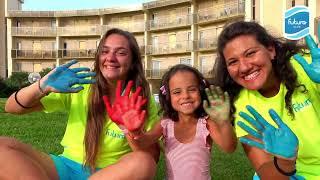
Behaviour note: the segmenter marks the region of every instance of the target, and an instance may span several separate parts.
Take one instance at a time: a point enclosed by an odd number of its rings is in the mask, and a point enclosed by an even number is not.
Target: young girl
[[[193,179],[206,180],[210,179],[210,165],[212,141],[216,143],[223,151],[229,153],[235,150],[237,142],[233,128],[230,121],[229,112],[229,97],[227,93],[223,93],[220,88],[211,86],[210,89],[205,88],[207,83],[199,71],[192,67],[180,64],[173,67],[163,76],[159,96],[163,118],[154,128],[144,134],[140,129],[145,112],[137,108],[141,103],[141,97],[137,100],[133,100],[138,106],[130,105],[137,109],[138,113],[134,113],[128,109],[127,105],[131,103],[124,103],[126,107],[122,108],[122,115],[123,124],[128,127],[130,136],[139,144],[144,147],[154,144],[162,136],[163,138],[165,154],[167,179]],[[131,98],[137,99],[137,93],[132,93]],[[206,94],[210,102],[210,107],[206,101]],[[135,128],[127,124],[136,124]],[[121,109],[121,105],[116,107]]]

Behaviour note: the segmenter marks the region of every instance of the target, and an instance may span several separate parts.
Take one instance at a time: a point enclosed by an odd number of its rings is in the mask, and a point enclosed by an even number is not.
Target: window
[[[191,58],[181,58],[180,60],[180,64],[183,64],[191,66]]]
[[[188,7],[187,10],[188,15],[192,14],[191,11],[191,7]]]
[[[17,42],[17,48],[18,50],[22,50],[22,46],[21,42]]]
[[[56,27],[56,20],[52,20],[51,23],[51,27],[54,28]]]
[[[160,77],[160,61],[154,60],[152,62],[152,77]]]
[[[252,19],[255,20],[256,20],[256,13],[255,15],[256,11],[256,4],[255,0],[252,0]]]
[[[150,26],[153,28],[157,26],[158,22],[158,18],[156,13],[153,13],[151,16],[151,22]]]
[[[21,70],[21,64],[22,63],[19,62],[15,63],[15,70],[16,72],[20,72]]]
[[[204,48],[205,41],[204,43],[205,40],[204,39],[204,33],[205,32],[201,31],[199,33],[199,48]]]
[[[205,70],[206,72],[206,57],[200,57],[200,72],[204,74],[205,72],[206,74]]]
[[[155,53],[159,51],[158,46],[158,36],[153,36],[152,39],[152,53]]]
[[[171,49],[175,49],[176,47],[176,34],[170,34],[169,37],[169,46]]]
[[[291,6],[294,7],[295,5],[295,0],[292,0],[291,2]]]
[[[16,22],[16,26],[19,27],[21,27],[21,23],[20,20],[17,20]]]

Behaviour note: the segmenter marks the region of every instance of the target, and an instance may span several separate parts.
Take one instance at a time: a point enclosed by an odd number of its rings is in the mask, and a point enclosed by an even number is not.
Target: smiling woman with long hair
[[[64,148],[62,155],[48,155],[38,151],[29,146],[11,138],[5,137],[0,138],[0,178],[5,179],[19,179],[27,177],[31,179],[85,179],[89,178],[94,179],[153,179],[159,154],[159,148],[156,144],[144,149],[137,146],[134,141],[126,133],[110,120],[102,97],[106,95],[113,104],[116,93],[117,81],[121,79],[125,87],[129,81],[133,81],[133,87],[142,87],[141,96],[148,98],[148,103],[143,107],[147,112],[147,117],[144,126],[146,130],[151,128],[158,120],[157,107],[153,99],[150,95],[149,87],[145,77],[138,45],[134,37],[131,33],[118,29],[109,29],[101,39],[95,58],[93,73],[87,68],[69,68],[77,61],[72,61],[53,70],[39,81],[14,93],[7,101],[5,109],[8,113],[21,114],[37,111],[43,111],[47,112],[62,111],[68,112],[68,121],[65,133],[61,143]]]

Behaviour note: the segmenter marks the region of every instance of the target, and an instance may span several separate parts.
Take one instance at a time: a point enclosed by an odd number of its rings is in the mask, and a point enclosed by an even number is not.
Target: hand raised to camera
[[[133,81],[129,81],[127,86],[123,95],[121,95],[121,91],[122,83],[123,82],[119,81],[117,83],[116,93],[116,97],[112,107],[109,100],[107,96],[103,96],[103,98],[106,108],[108,115],[113,122],[114,122],[121,127],[120,128],[129,130],[130,131],[135,131],[141,128],[142,128],[145,118],[146,111],[141,108],[146,104],[147,100],[141,96],[138,95],[141,93],[141,87],[138,87],[135,92],[130,95],[131,89],[133,85]]]
[[[305,36],[305,40],[309,49],[310,49],[312,61],[309,65],[308,63],[301,55],[297,54],[294,55],[294,59],[301,65],[310,78],[310,79],[316,83],[320,83],[320,50],[317,46],[317,45],[313,39],[310,35]]]
[[[269,110],[269,113],[274,122],[277,124],[278,128],[276,128],[270,124],[251,106],[247,106],[248,111],[253,115],[253,117],[244,112],[240,112],[239,115],[253,126],[257,130],[255,130],[248,126],[244,123],[240,121],[237,124],[251,135],[259,140],[260,142],[244,137],[240,137],[240,142],[259,148],[275,156],[280,157],[286,159],[295,159],[297,155],[298,145],[298,139],[292,131],[281,119],[276,112],[272,109]]]
[[[229,121],[230,119],[230,100],[229,96],[227,92],[223,92],[220,87],[216,86],[210,85],[210,88],[206,88],[205,90],[209,101],[209,106],[207,101],[204,101],[203,104],[204,109],[211,119],[219,123]]]
[[[75,85],[86,84],[90,84],[95,83],[95,79],[86,79],[89,77],[93,77],[97,74],[93,72],[87,72],[91,69],[84,67],[70,69],[69,67],[72,65],[77,63],[77,60],[73,60],[56,68],[43,78],[42,82],[40,85],[41,90],[44,92],[50,92],[69,93],[73,93],[81,91],[84,88],[81,86],[73,87],[71,87]]]

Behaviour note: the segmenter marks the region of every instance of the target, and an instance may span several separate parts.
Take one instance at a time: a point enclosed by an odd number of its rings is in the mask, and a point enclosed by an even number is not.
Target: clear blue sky
[[[145,2],[153,1],[151,0],[24,0],[24,4],[22,5],[22,9],[25,10],[67,10],[86,9],[107,8],[116,7],[120,7],[141,4]]]

